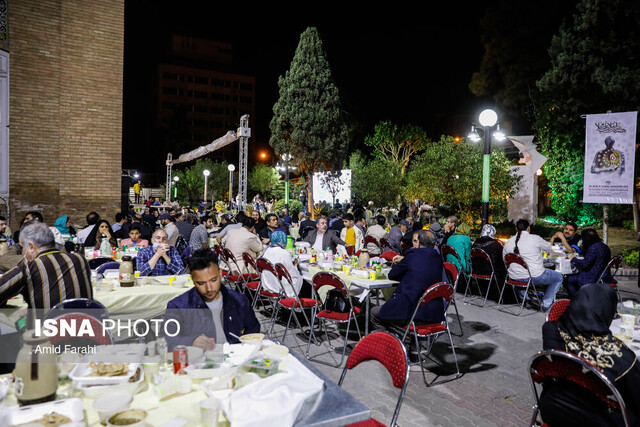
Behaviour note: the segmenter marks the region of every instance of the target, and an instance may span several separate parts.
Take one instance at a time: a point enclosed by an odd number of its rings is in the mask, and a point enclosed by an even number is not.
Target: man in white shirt
[[[78,231],[76,236],[79,243],[83,244],[95,225],[100,219],[99,213],[94,212],[90,212],[86,217],[86,221],[88,226]]]
[[[380,244],[382,238],[386,239],[388,233],[383,226],[386,224],[386,219],[383,215],[379,215],[375,218],[377,223],[367,229],[366,236],[370,236],[376,239]],[[380,255],[381,251],[380,247],[372,243],[368,243],[367,246],[368,253],[371,255]]]
[[[509,253],[516,253],[526,262],[534,284],[537,288],[542,287],[546,287],[542,302],[541,309],[546,311],[554,301],[556,294],[562,285],[563,281],[563,277],[561,273],[555,271],[544,267],[542,252],[554,252],[552,245],[538,235],[530,234],[530,226],[527,220],[521,219],[516,224],[516,228],[517,234],[513,236],[506,242],[503,252],[505,255]],[[509,279],[528,281],[528,275],[525,269],[519,265],[512,263],[508,270]],[[529,298],[525,294],[523,289],[519,289],[520,298]]]
[[[255,220],[250,217],[244,216],[243,221],[240,228],[236,228],[230,229],[222,241],[223,246],[231,251],[235,258],[237,264],[240,271],[236,271],[236,264],[230,261],[229,269],[235,273],[242,274],[247,273],[243,257],[243,253],[248,252],[255,260],[263,250],[263,246],[259,238],[254,231]]]
[[[162,213],[158,218],[166,233],[168,237],[168,244],[173,247],[175,247],[177,242],[178,237],[180,233],[175,223],[175,219],[168,213]]]

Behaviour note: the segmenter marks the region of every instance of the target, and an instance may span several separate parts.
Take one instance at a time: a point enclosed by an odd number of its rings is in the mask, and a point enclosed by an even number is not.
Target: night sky
[[[284,12],[290,9],[280,4],[241,8],[198,1],[166,2],[127,0],[125,4],[125,46],[124,67],[123,168],[140,168],[138,160],[128,155],[135,146],[153,149],[149,128],[151,83],[154,67],[162,57],[168,37],[174,33],[232,43],[234,55],[234,71],[256,76],[256,116],[249,119],[253,132],[250,142],[250,151],[268,149],[268,126],[273,105],[278,95],[277,79],[287,71],[302,33],[309,26],[318,27],[334,77],[344,99],[343,107],[360,123],[365,135],[373,132],[373,126],[383,120],[390,120],[398,124],[409,123],[423,127],[434,140],[441,135],[465,132],[472,119],[484,106],[492,106],[490,101],[479,99],[470,93],[468,86],[472,73],[478,69],[483,50],[480,38],[481,4],[470,5],[450,2],[451,6],[424,4],[418,9],[408,7],[394,11],[338,6],[322,3],[323,11]]]

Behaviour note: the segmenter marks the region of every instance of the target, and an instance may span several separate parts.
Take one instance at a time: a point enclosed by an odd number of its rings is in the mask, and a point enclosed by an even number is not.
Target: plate
[[[112,385],[92,385],[84,383],[78,384],[76,388],[81,391],[82,391],[84,396],[90,398],[94,398],[106,393],[124,391],[136,394],[141,390],[144,385],[144,369],[140,366],[139,368],[140,374],[135,382],[129,382],[129,381]]]
[[[141,365],[138,363],[128,363],[128,370],[127,374],[118,376],[89,376],[93,371],[89,364],[90,363],[80,363],[69,373],[69,378],[77,385],[83,384],[86,385],[111,385],[125,383],[135,374],[137,369]],[[106,363],[106,365],[110,365],[110,363]]]
[[[40,419],[45,415],[55,412],[69,418],[74,423],[78,423],[84,421],[84,414],[82,400],[78,398],[71,398],[38,404],[19,407],[18,405],[6,408],[0,407],[0,426],[7,426],[27,423],[36,421]]]

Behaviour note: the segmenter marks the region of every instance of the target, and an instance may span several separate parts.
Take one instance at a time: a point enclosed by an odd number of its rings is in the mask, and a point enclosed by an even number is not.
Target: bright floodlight
[[[281,159],[282,157],[283,161],[287,162],[291,160],[292,158],[291,154],[282,154]]]
[[[173,179],[176,183],[177,182],[179,181],[179,177],[178,176],[174,176]]]
[[[233,164],[229,164],[228,166],[228,170],[231,172],[233,172],[235,169],[235,165]]]
[[[542,169],[538,169],[536,173],[538,176],[541,176],[543,172]]]
[[[494,133],[493,135],[496,140],[501,142],[505,140],[506,138],[506,137],[503,131],[501,130],[499,125],[497,125],[497,129]]]
[[[208,170],[204,170],[203,173],[205,177],[208,177],[210,175],[210,171]]]
[[[490,109],[485,109],[480,113],[479,117],[479,121],[482,126],[489,127],[494,126],[497,122],[498,117],[497,116],[496,112]]]
[[[473,142],[476,142],[480,140],[480,137],[476,130],[474,126],[472,126],[471,131],[467,136],[467,138]]]

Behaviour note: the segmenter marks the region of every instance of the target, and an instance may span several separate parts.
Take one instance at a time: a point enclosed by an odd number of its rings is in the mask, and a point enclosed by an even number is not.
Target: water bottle
[[[110,257],[112,256],[112,253],[111,246],[105,234],[102,234],[100,248],[100,254],[101,256]]]

